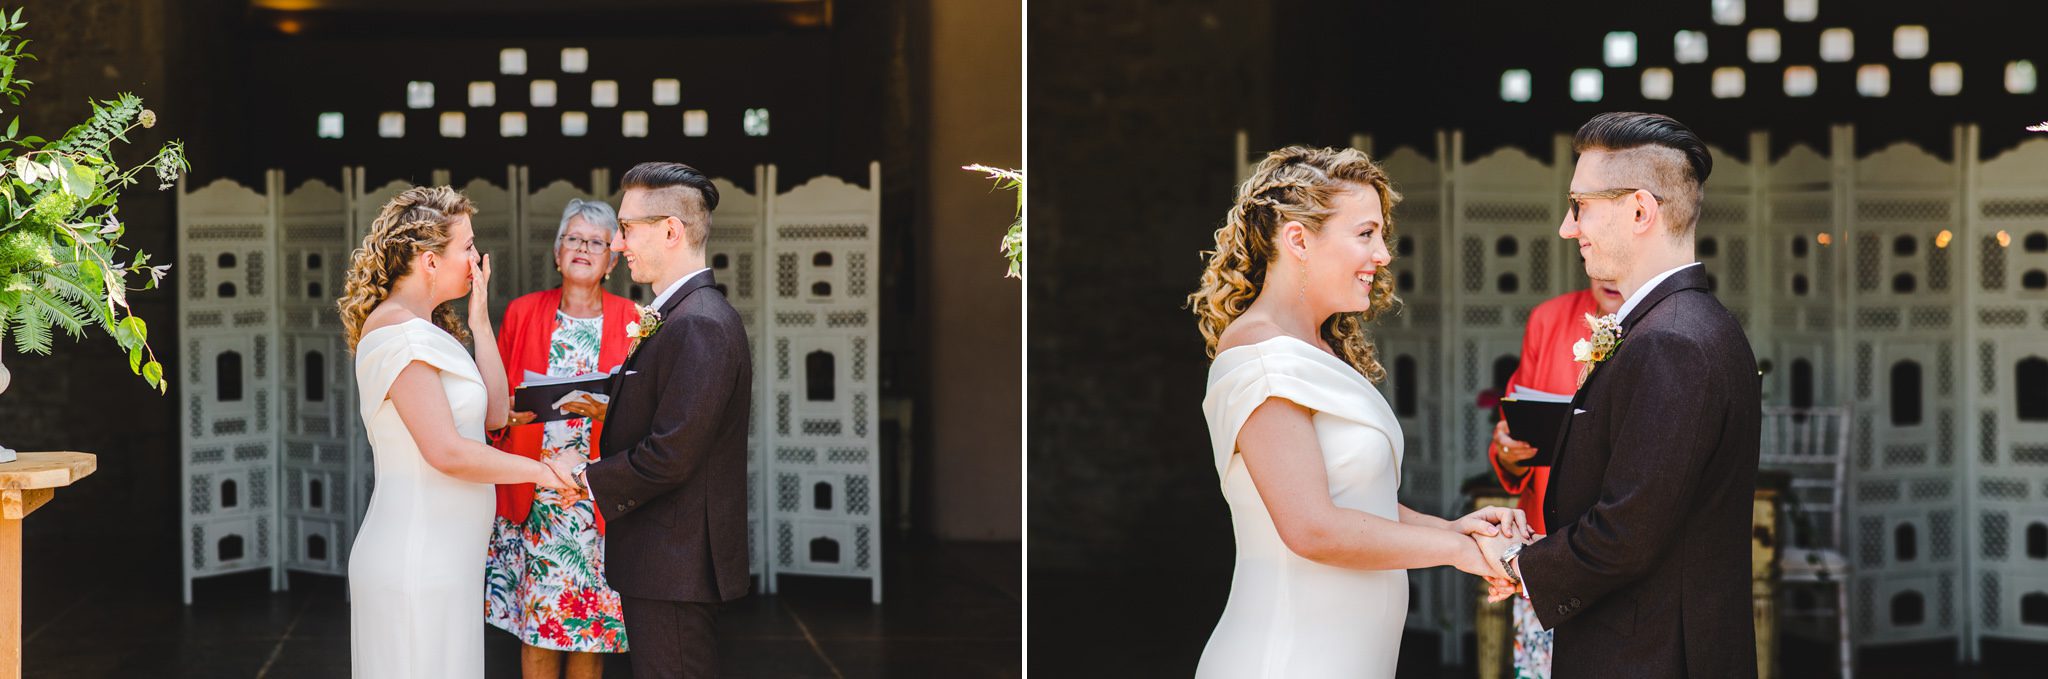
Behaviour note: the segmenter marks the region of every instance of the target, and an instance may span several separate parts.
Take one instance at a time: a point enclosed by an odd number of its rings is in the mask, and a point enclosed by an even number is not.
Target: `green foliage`
[[[1024,175],[1022,171],[998,168],[977,164],[961,168],[971,171],[986,173],[995,182],[997,190],[1013,190],[1017,191],[1016,218],[1000,242],[999,250],[1009,261],[1007,277],[1014,278],[1021,278],[1024,253],[1023,219],[1022,212],[1024,204]]]
[[[14,118],[0,137],[0,205],[4,205],[4,221],[0,221],[0,352],[10,339],[18,352],[51,354],[57,330],[79,340],[96,328],[110,335],[127,356],[132,371],[161,392],[167,391],[163,368],[148,345],[146,322],[128,312],[127,291],[156,288],[170,266],[148,266],[149,254],[119,245],[126,227],[117,219],[119,192],[137,183],[136,174],[153,169],[161,189],[170,187],[188,167],[180,142],[169,142],[145,163],[124,169],[114,162],[111,146],[137,127],[153,127],[157,116],[132,94],[122,93],[114,99],[91,102],[92,116],[53,141],[34,136],[19,137],[19,117]],[[18,33],[24,26],[19,8],[10,13],[0,11],[0,95],[18,107],[32,82],[13,77],[17,64],[35,59]]]

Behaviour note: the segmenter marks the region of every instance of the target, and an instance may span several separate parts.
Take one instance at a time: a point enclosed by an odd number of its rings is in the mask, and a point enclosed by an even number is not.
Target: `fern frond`
[[[53,348],[52,333],[48,321],[44,318],[40,307],[30,301],[24,300],[24,303],[17,305],[13,317],[16,346],[23,351],[44,355],[50,354]]]
[[[131,93],[123,93],[116,100],[93,103],[94,113],[88,121],[72,128],[57,142],[56,149],[63,152],[94,151],[103,147],[116,138],[133,123],[142,112],[142,100]]]
[[[49,324],[62,328],[74,339],[83,339],[86,324],[93,322],[91,313],[51,292],[39,290],[29,294],[27,298],[30,305],[41,308]]]
[[[38,276],[41,288],[89,312],[91,321],[105,327],[111,328],[116,321],[106,301],[103,280],[96,278],[86,278],[83,271],[73,265],[59,272],[44,272]],[[91,283],[80,284],[82,279]]]

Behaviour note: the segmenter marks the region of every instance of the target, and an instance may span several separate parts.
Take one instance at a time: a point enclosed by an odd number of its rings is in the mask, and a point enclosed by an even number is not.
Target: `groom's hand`
[[[1486,577],[1488,588],[1486,602],[1493,603],[1503,601],[1520,593],[1520,588],[1511,581],[1503,579]]]

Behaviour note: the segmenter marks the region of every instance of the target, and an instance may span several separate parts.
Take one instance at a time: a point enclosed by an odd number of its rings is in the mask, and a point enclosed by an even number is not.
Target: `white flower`
[[[1573,345],[1574,360],[1581,363],[1594,364],[1605,360],[1615,351],[1620,341],[1619,318],[1613,314],[1597,317],[1591,314],[1585,314],[1585,321],[1591,336],[1585,340],[1580,340]]]
[[[629,337],[638,338],[640,325],[638,321],[634,321],[629,323],[626,327],[626,332]]]

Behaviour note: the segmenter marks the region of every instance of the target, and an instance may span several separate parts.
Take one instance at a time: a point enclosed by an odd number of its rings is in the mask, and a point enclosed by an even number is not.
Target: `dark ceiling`
[[[1468,155],[1512,144],[1547,158],[1552,134],[1569,132],[1598,111],[1645,110],[1667,113],[1689,124],[1717,145],[1743,154],[1749,130],[1770,130],[1774,155],[1799,142],[1825,148],[1831,123],[1854,123],[1861,153],[1905,139],[1946,157],[1952,153],[1952,126],[1966,122],[1979,123],[1986,156],[2028,137],[2023,127],[2048,119],[2048,88],[2024,95],[2007,92],[2002,79],[2007,63],[2025,59],[2048,69],[2048,2],[2004,0],[1903,1],[1899,0],[1819,0],[1817,16],[1807,21],[1788,20],[1782,0],[1748,0],[1739,25],[1716,24],[1710,0],[1642,1],[1596,0],[1568,3],[1485,0],[1420,3],[1276,0],[1276,91],[1310,93],[1315,103],[1276,111],[1276,131],[1290,140],[1342,143],[1353,132],[1372,132],[1377,147],[1407,144],[1431,149],[1435,129],[1463,129]],[[1603,58],[1604,37],[1619,30],[1636,34],[1639,56],[1632,66],[1608,67]],[[1846,62],[1826,62],[1819,55],[1822,30],[1848,28],[1854,36],[1854,56]],[[1606,89],[1598,102],[1574,101],[1569,94],[1571,73],[1578,68],[1600,70]],[[1963,90],[1952,97],[1930,92],[1930,67],[1935,62],[1955,62],[1963,68]],[[1908,60],[1893,53],[1894,30],[1907,25],[1926,27],[1928,54]],[[1779,32],[1782,53],[1774,62],[1755,62],[1745,53],[1749,33],[1760,28]],[[1866,65],[1882,65],[1890,72],[1890,93],[1883,97],[1862,97],[1855,88],[1857,69]],[[1709,85],[1715,68],[1741,68],[1748,87],[1741,98],[1715,98]],[[1677,63],[1673,39],[1678,31],[1700,31],[1709,43],[1705,62]],[[1783,71],[1794,64],[1814,67],[1819,87],[1811,97],[1786,96]],[[1668,101],[1642,97],[1641,73],[1652,66],[1671,69],[1675,86]],[[1501,77],[1507,69],[1528,69],[1533,81],[1528,102],[1502,101]]]

